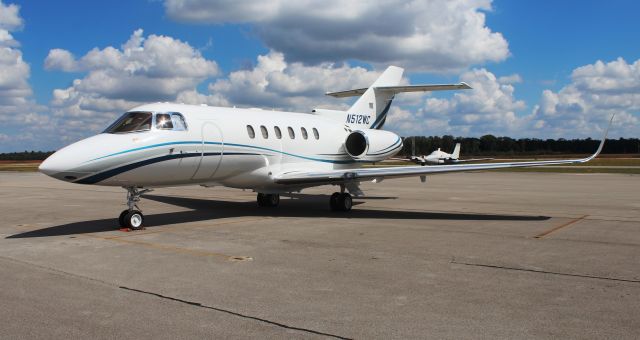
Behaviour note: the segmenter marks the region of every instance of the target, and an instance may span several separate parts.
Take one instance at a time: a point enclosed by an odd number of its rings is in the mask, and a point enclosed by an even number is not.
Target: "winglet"
[[[611,117],[607,128],[597,150],[596,151],[592,156],[580,160],[580,162],[587,162],[593,159],[599,155],[602,150],[606,140],[608,133],[609,130],[612,124],[613,120],[615,116],[615,112]]]

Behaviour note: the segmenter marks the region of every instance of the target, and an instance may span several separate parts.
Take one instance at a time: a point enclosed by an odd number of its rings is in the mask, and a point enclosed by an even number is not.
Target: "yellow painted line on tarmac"
[[[116,242],[125,244],[138,245],[149,248],[173,252],[205,257],[220,257],[230,261],[243,261],[252,260],[252,258],[248,256],[235,256],[217,252],[186,248],[163,244],[129,239],[100,237],[99,235],[86,234],[81,235],[81,236],[98,239]]]
[[[576,223],[588,217],[588,215],[583,215],[583,216],[571,220],[565,223],[547,230],[535,236],[534,237],[534,238],[539,239],[541,239],[548,235],[561,229],[567,227]]]
[[[164,228],[160,230],[145,232],[132,232],[128,235],[116,236],[102,236],[98,234],[81,234],[81,236],[126,244],[143,246],[144,247],[177,253],[190,254],[188,255],[207,257],[218,257],[223,258],[228,261],[250,261],[254,259],[249,256],[242,256],[232,255],[216,252],[187,248],[164,244],[130,239],[128,237],[159,233],[176,230]],[[246,219],[227,221],[216,223],[207,226],[217,226],[229,224],[248,222],[263,220],[265,217],[257,219]],[[202,226],[198,227],[180,227],[180,230],[202,228]]]

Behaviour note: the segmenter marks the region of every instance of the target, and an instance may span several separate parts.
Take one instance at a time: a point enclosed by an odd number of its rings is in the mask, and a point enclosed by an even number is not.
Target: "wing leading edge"
[[[466,171],[471,171],[497,169],[521,167],[527,167],[568,164],[581,163],[587,162],[595,158],[602,150],[610,127],[614,117],[612,116],[608,126],[596,152],[589,157],[577,159],[519,162],[490,163],[472,164],[464,164],[421,166],[393,167],[349,169],[314,172],[295,171],[287,172],[277,175],[274,179],[276,183],[287,185],[310,185],[333,184],[341,184],[354,181],[379,180],[390,178],[410,177]]]

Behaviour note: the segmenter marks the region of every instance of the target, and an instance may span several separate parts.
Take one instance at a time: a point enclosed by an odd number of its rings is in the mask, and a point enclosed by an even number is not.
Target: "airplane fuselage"
[[[360,167],[361,162],[355,160],[345,152],[344,141],[351,130],[340,122],[318,115],[299,113],[161,103],[155,103],[134,108],[128,112],[180,113],[186,122],[187,128],[181,131],[157,129],[155,119],[149,130],[123,133],[102,133],[73,144],[59,151],[47,161],[46,167],[56,178],[75,183],[111,186],[124,186],[151,187],[196,184],[225,186],[237,188],[249,188],[263,192],[287,192],[293,189],[273,183],[273,173],[285,173],[288,169],[318,171]],[[399,151],[402,146],[401,142],[386,151],[389,157]]]

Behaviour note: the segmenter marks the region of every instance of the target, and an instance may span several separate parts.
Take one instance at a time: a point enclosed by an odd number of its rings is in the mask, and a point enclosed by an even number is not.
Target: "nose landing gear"
[[[140,196],[145,193],[151,191],[151,189],[147,189],[139,190],[135,187],[124,187],[127,191],[127,203],[128,209],[121,212],[119,216],[119,225],[124,228],[129,228],[133,230],[138,230],[143,229],[144,216],[137,205],[140,200]]]

